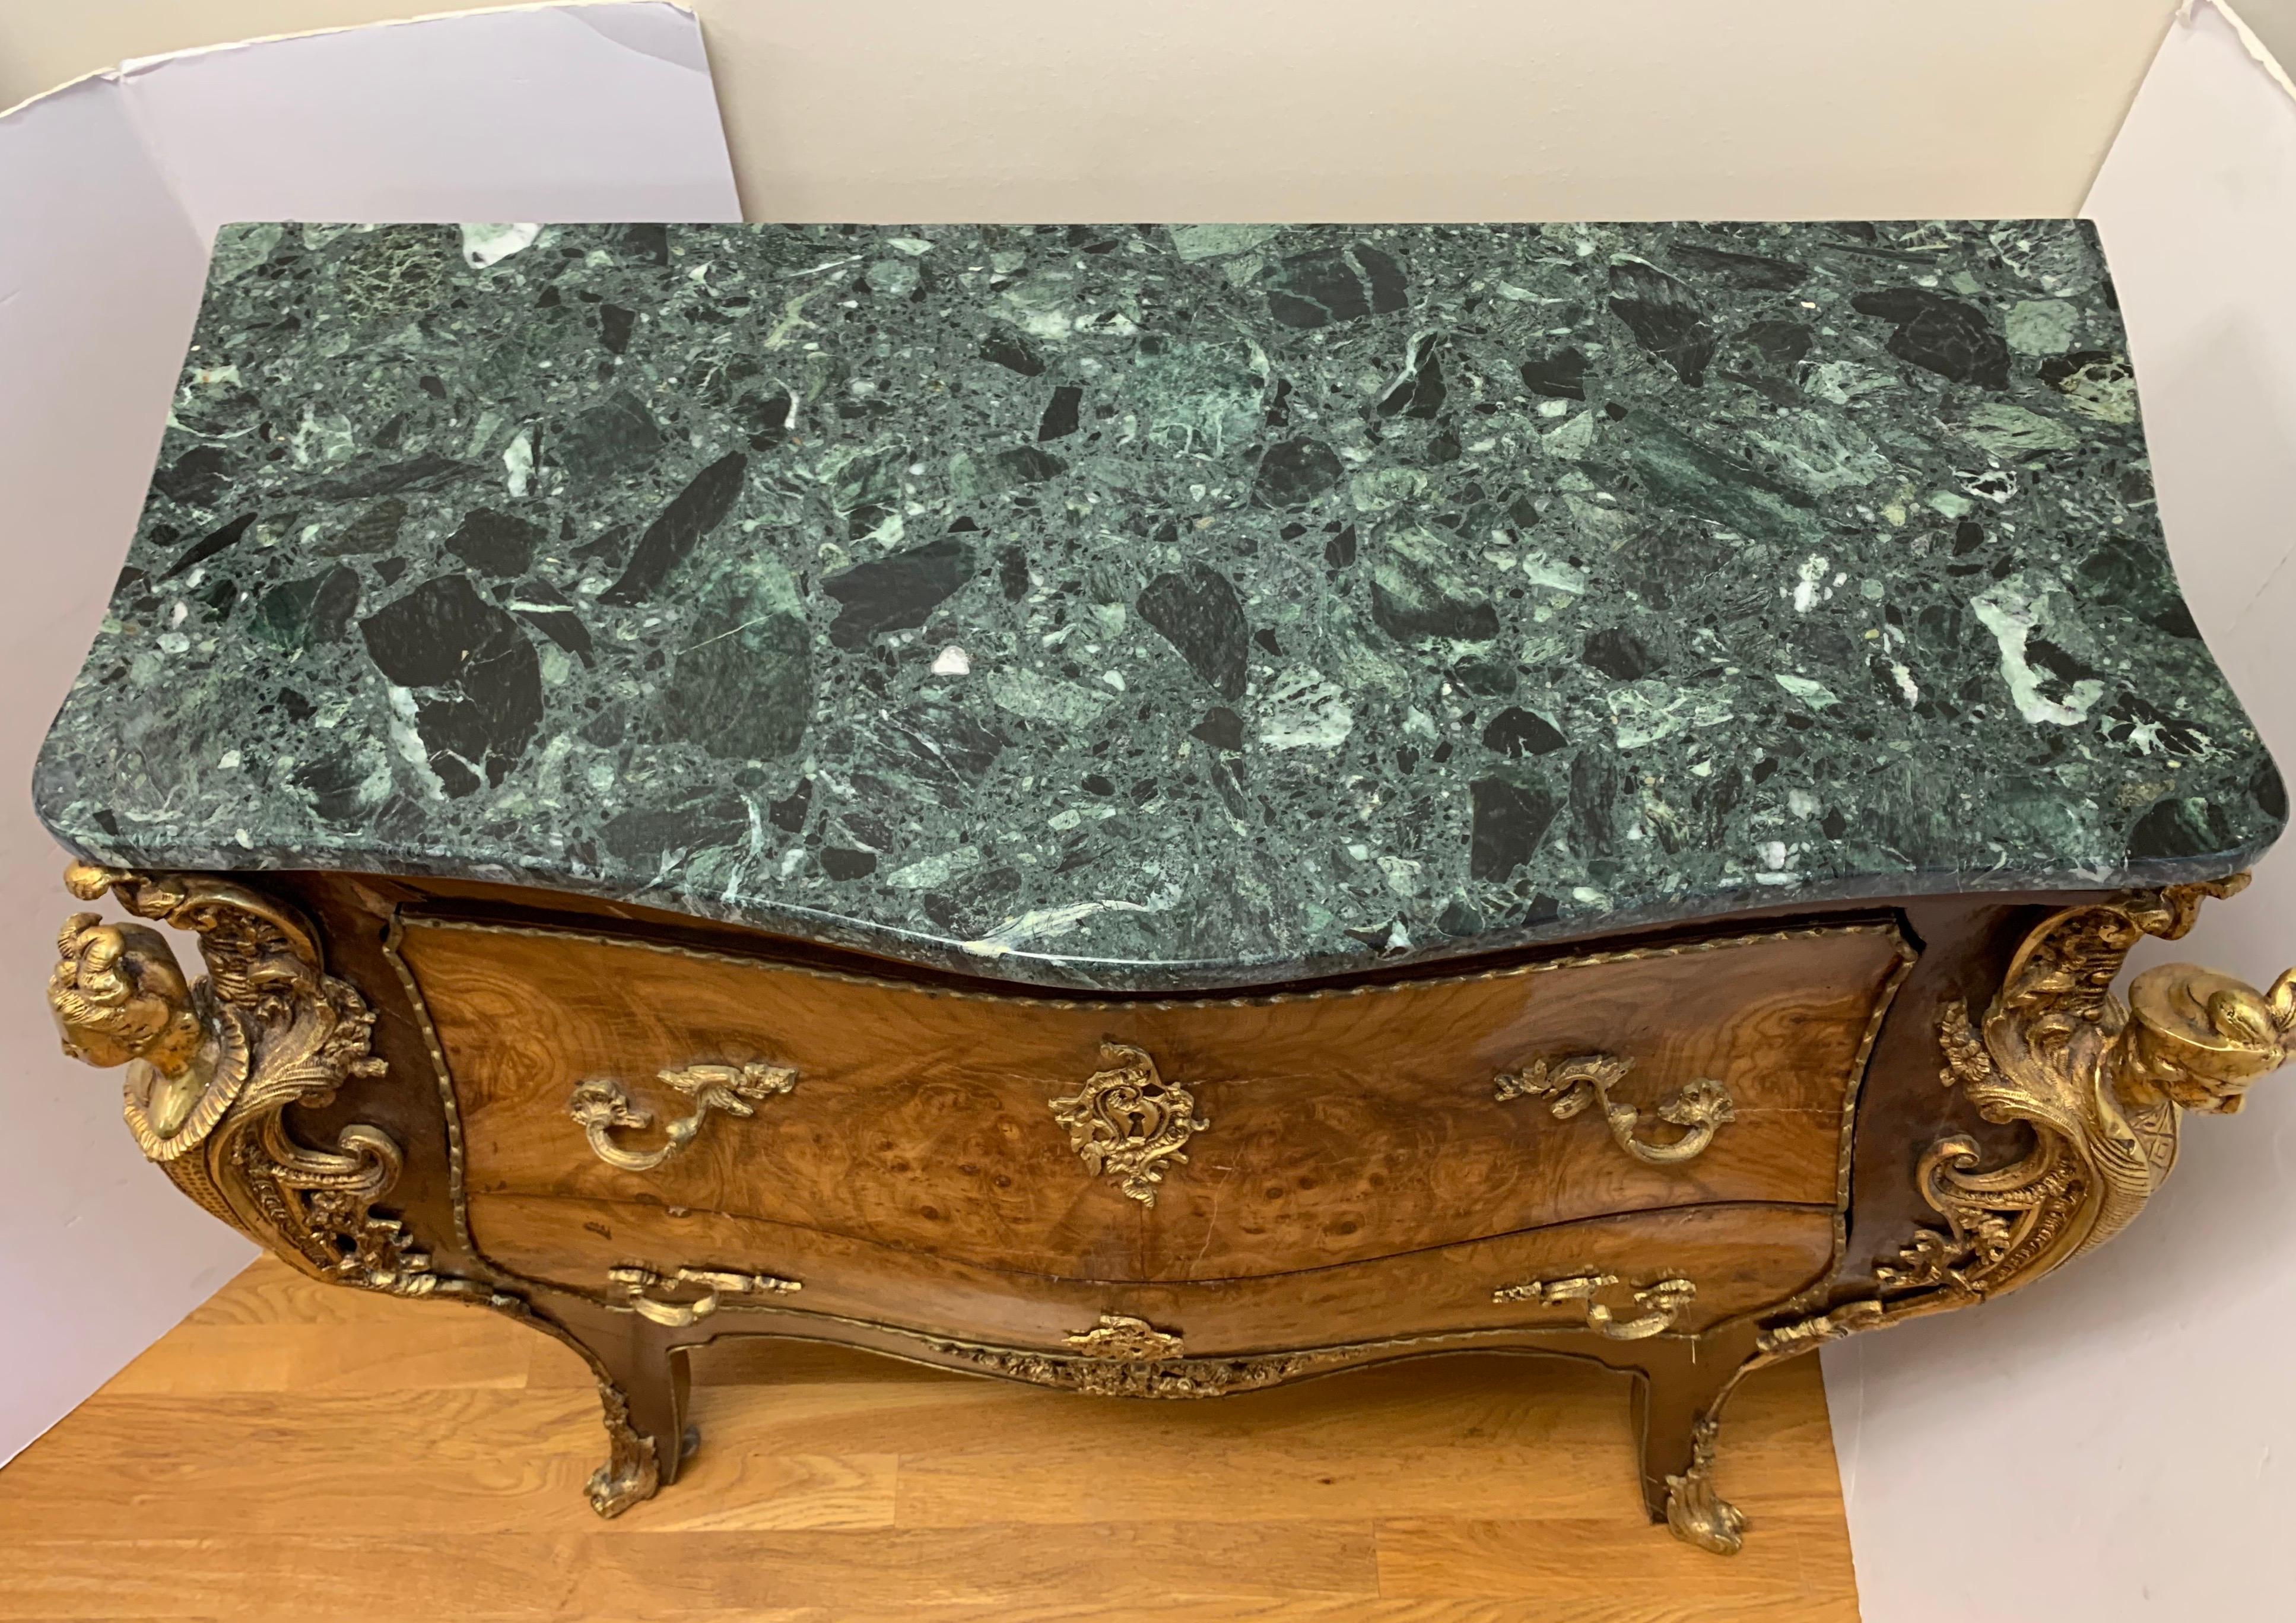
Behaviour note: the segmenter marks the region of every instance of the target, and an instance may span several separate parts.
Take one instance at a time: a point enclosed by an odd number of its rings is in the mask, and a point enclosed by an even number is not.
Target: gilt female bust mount
[[[1591,1359],[1634,1378],[1646,1511],[1707,1549],[1735,1550],[1745,1519],[1716,1491],[1718,1422],[1743,1374],[1831,1340],[2012,1291],[2119,1232],[2173,1166],[2181,1112],[2228,1113],[2289,1049],[2296,991],[2177,964],[2112,986],[2138,939],[2179,936],[2281,831],[2283,784],[2188,616],[2167,562],[2109,274],[2086,225],[2026,223],[1329,227],[235,226],[223,232],[142,524],[36,780],[75,896],[195,934],[207,974],[187,980],[160,930],[74,914],[50,991],[70,1050],[126,1074],[126,1116],[145,1153],[212,1214],[348,1287],[482,1303],[567,1342],[596,1371],[611,1446],[589,1496],[614,1515],[671,1482],[688,1452],[685,1356],[720,1334],[790,1334],[1096,1395],[1213,1398],[1386,1359],[1480,1348]]]

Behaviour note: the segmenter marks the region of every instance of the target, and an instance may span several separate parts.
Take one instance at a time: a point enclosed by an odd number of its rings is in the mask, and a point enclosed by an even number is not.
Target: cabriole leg
[[[1713,1484],[1715,1439],[1720,1406],[1743,1369],[1744,1350],[1734,1347],[1705,1347],[1702,1357],[1693,1358],[1693,1343],[1679,1343],[1679,1356],[1647,1367],[1636,1390],[1636,1418],[1640,1438],[1640,1470],[1645,1505],[1653,1521],[1664,1521],[1677,1536],[1716,1553],[1734,1553],[1741,1546],[1744,1521],[1739,1512],[1715,1493]]]
[[[602,1516],[612,1518],[675,1480],[683,1461],[699,1442],[685,1421],[691,1383],[686,1348],[671,1345],[644,1323],[634,1318],[620,1327],[625,1332],[600,1346],[582,1346],[596,1371],[609,1446],[609,1459],[589,1480],[587,1493],[593,1508]]]

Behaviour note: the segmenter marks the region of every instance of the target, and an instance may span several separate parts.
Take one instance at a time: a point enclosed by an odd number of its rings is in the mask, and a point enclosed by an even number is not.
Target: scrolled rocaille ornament
[[[1167,1163],[1186,1162],[1185,1147],[1193,1134],[1206,1130],[1210,1122],[1195,1116],[1195,1101],[1187,1087],[1162,1077],[1152,1055],[1137,1046],[1111,1041],[1101,1045],[1102,1070],[1088,1077],[1074,1094],[1048,1101],[1055,1119],[1069,1130],[1070,1145],[1089,1173],[1118,1179],[1126,1196],[1152,1207]]]

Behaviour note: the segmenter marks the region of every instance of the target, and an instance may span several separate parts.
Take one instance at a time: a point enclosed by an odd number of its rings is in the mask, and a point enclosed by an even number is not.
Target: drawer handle
[[[714,1110],[739,1119],[754,1116],[756,1102],[791,1091],[798,1078],[795,1070],[754,1062],[735,1066],[711,1062],[659,1071],[659,1080],[693,1100],[692,1113],[666,1124],[664,1143],[651,1151],[632,1150],[613,1141],[616,1129],[643,1130],[652,1123],[652,1111],[634,1104],[623,1085],[611,1078],[593,1078],[578,1083],[570,1099],[569,1114],[585,1130],[590,1147],[603,1162],[628,1171],[650,1171],[682,1152],[695,1139]]]
[[[1576,1116],[1591,1104],[1598,1105],[1615,1143],[1636,1160],[1653,1165],[1680,1164],[1694,1159],[1709,1146],[1720,1127],[1735,1119],[1735,1105],[1722,1082],[1704,1078],[1693,1079],[1656,1109],[1658,1119],[1685,1130],[1671,1142],[1657,1143],[1637,1136],[1642,1113],[1633,1105],[1611,1098],[1608,1090],[1624,1077],[1635,1062],[1603,1053],[1577,1055],[1553,1063],[1540,1059],[1521,1070],[1499,1073],[1495,1079],[1496,1099],[1504,1102],[1524,1096],[1551,1100],[1551,1114],[1563,1120]]]
[[[1669,1329],[1681,1311],[1693,1301],[1697,1290],[1686,1278],[1669,1277],[1633,1291],[1632,1299],[1642,1316],[1620,1321],[1611,1307],[1598,1299],[1602,1293],[1623,1284],[1619,1275],[1597,1274],[1504,1287],[1493,1292],[1494,1303],[1530,1302],[1547,1307],[1571,1301],[1584,1302],[1587,1328],[1607,1338],[1624,1341],[1651,1338]]]
[[[1161,1078],[1152,1058],[1143,1048],[1105,1041],[1099,1050],[1103,1069],[1087,1078],[1074,1095],[1047,1101],[1056,1120],[1069,1129],[1071,1148],[1092,1175],[1121,1178],[1124,1194],[1152,1207],[1166,1161],[1186,1161],[1185,1147],[1193,1134],[1207,1129],[1209,1121],[1195,1117],[1193,1097],[1184,1086]]]
[[[716,1312],[726,1295],[792,1293],[802,1289],[801,1282],[774,1276],[681,1266],[667,1277],[641,1265],[627,1265],[608,1270],[609,1291],[620,1305],[659,1325],[682,1329]],[[690,1299],[665,1299],[659,1292],[674,1290],[691,1290],[698,1287],[701,1294]]]

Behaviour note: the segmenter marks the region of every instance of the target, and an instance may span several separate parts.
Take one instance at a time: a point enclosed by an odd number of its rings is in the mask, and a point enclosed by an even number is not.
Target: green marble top
[[[2185,611],[2164,552],[2121,325],[2093,232],[2076,222],[1465,226],[234,227],[224,232],[144,515],[102,629],[37,764],[37,809],[65,845],[100,862],[183,867],[348,869],[505,881],[599,894],[1018,982],[1141,988],[1239,985],[1778,905],[1925,893],[2152,883],[2224,873],[2251,861],[2285,820],[2283,784]]]

